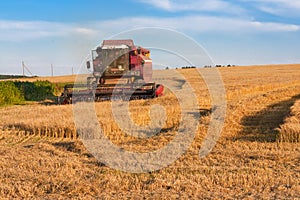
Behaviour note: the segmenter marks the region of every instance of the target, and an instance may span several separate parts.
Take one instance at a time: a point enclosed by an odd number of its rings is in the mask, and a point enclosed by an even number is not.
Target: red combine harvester
[[[101,46],[92,51],[92,67],[90,62],[87,62],[87,69],[93,68],[93,75],[87,78],[87,84],[72,84],[66,85],[62,94],[64,105],[76,101],[92,100],[99,101],[103,100],[120,99],[126,100],[139,99],[145,99],[158,97],[163,95],[164,85],[155,84],[152,80],[152,61],[150,57],[150,50],[134,45],[133,40],[104,40]]]

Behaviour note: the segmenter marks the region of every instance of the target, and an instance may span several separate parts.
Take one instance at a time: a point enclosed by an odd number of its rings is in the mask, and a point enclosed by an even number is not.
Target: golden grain
[[[171,165],[156,172],[140,174],[132,174],[113,170],[98,162],[93,158],[78,139],[73,120],[72,105],[61,106],[29,105],[0,108],[0,196],[10,198],[54,198],[108,198],[127,199],[132,198],[175,199],[296,199],[300,197],[299,157],[300,153],[299,143],[275,142],[279,135],[286,137],[284,120],[289,114],[291,119],[287,118],[285,122],[290,121],[293,125],[287,128],[294,130],[299,116],[298,97],[300,93],[300,65],[287,65],[285,66],[243,67],[221,68],[221,72],[227,92],[227,114],[221,138],[211,153],[202,160],[197,156],[209,124],[211,103],[208,91],[203,80],[195,73],[194,69],[178,70],[186,77],[195,88],[202,115],[199,127],[195,138],[189,150]],[[158,104],[164,105],[167,113],[167,120],[164,127],[166,131],[145,140],[124,134],[113,120],[109,102],[96,103],[97,116],[106,134],[113,143],[128,150],[142,152],[155,150],[170,142],[176,133],[180,119],[179,105],[172,104],[175,98],[170,95],[158,99],[135,101],[130,102],[130,110],[133,121],[137,124],[144,126],[149,124],[150,120],[149,110],[151,105]]]

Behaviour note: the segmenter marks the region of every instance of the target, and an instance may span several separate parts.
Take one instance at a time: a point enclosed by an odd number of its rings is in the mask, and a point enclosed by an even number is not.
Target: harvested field
[[[293,106],[291,108],[290,115],[285,119],[284,124],[280,125],[279,132],[279,141],[284,142],[292,142],[299,143],[300,141],[300,100],[297,100]]]
[[[49,80],[53,83],[70,82],[74,82],[76,77],[76,75],[69,75],[67,76],[57,76],[49,77],[51,76],[47,77],[28,77],[22,78],[6,79],[0,80],[1,81],[6,81],[10,80],[15,81],[26,81],[30,82],[39,81],[44,81]]]
[[[300,85],[300,65],[263,66],[220,68],[226,90],[227,108],[225,123],[221,136],[212,152],[200,160],[198,153],[207,130],[211,114],[211,103],[208,90],[202,78],[192,69],[179,70],[187,79],[195,90],[200,107],[201,118],[199,127],[195,138],[188,151],[170,166],[151,173],[132,174],[111,169],[102,163],[98,162],[86,149],[78,137],[73,118],[72,105],[48,105],[36,104],[21,106],[0,107],[0,196],[8,198],[45,198],[49,199],[104,198],[112,198],[125,199],[131,198],[174,199],[178,198],[225,199],[300,199],[300,145],[294,141],[283,140],[282,136],[288,131],[284,123],[299,115]],[[109,139],[115,144],[126,150],[141,152],[151,151],[161,148],[172,140],[178,128],[180,115],[179,106],[174,96],[169,94],[161,98],[149,100],[130,101],[130,113],[135,123],[146,126],[149,122],[149,109],[151,105],[158,104],[164,106],[167,113],[167,119],[162,131],[158,135],[145,139],[140,139],[123,134],[112,118],[110,102],[100,102],[95,104],[98,119]]]

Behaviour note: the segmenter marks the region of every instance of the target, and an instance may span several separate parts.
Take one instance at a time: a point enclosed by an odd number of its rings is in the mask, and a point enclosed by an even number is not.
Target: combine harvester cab
[[[163,95],[164,88],[163,85],[155,84],[152,80],[152,61],[150,57],[150,50],[140,47],[134,45],[133,40],[104,40],[101,46],[92,51],[92,65],[88,60],[86,68],[94,70],[92,76],[88,77],[86,85],[75,84],[67,85],[65,86],[63,95],[63,103],[71,103],[74,101],[91,100],[91,94],[93,100],[97,101],[119,99],[127,100],[138,99],[145,99],[158,97]],[[73,92],[76,87],[77,93]]]

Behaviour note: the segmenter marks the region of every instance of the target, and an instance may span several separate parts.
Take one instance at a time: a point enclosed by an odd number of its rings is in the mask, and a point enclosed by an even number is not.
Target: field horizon
[[[5,76],[16,76],[16,78],[10,79],[11,78],[4,79],[0,79],[0,81],[5,81],[10,80],[14,81],[16,80],[25,81],[29,81],[31,82],[39,80],[44,81],[48,80],[49,81],[53,83],[69,82],[74,82],[77,75],[78,74],[74,74],[72,75],[67,75],[41,76],[23,77],[25,78],[21,77],[23,75],[2,75]],[[300,63],[288,63],[286,64],[264,64],[244,65],[236,65],[228,67],[224,65],[225,66],[220,65],[223,67],[217,67],[220,68],[246,68],[265,67],[288,67],[286,66],[295,67],[299,67],[300,65]],[[188,70],[179,68],[178,69],[172,68],[167,69],[169,70]],[[154,69],[154,71],[162,71],[167,70],[165,69]],[[203,67],[199,67],[196,69],[204,69]],[[0,75],[1,77],[1,73]]]

